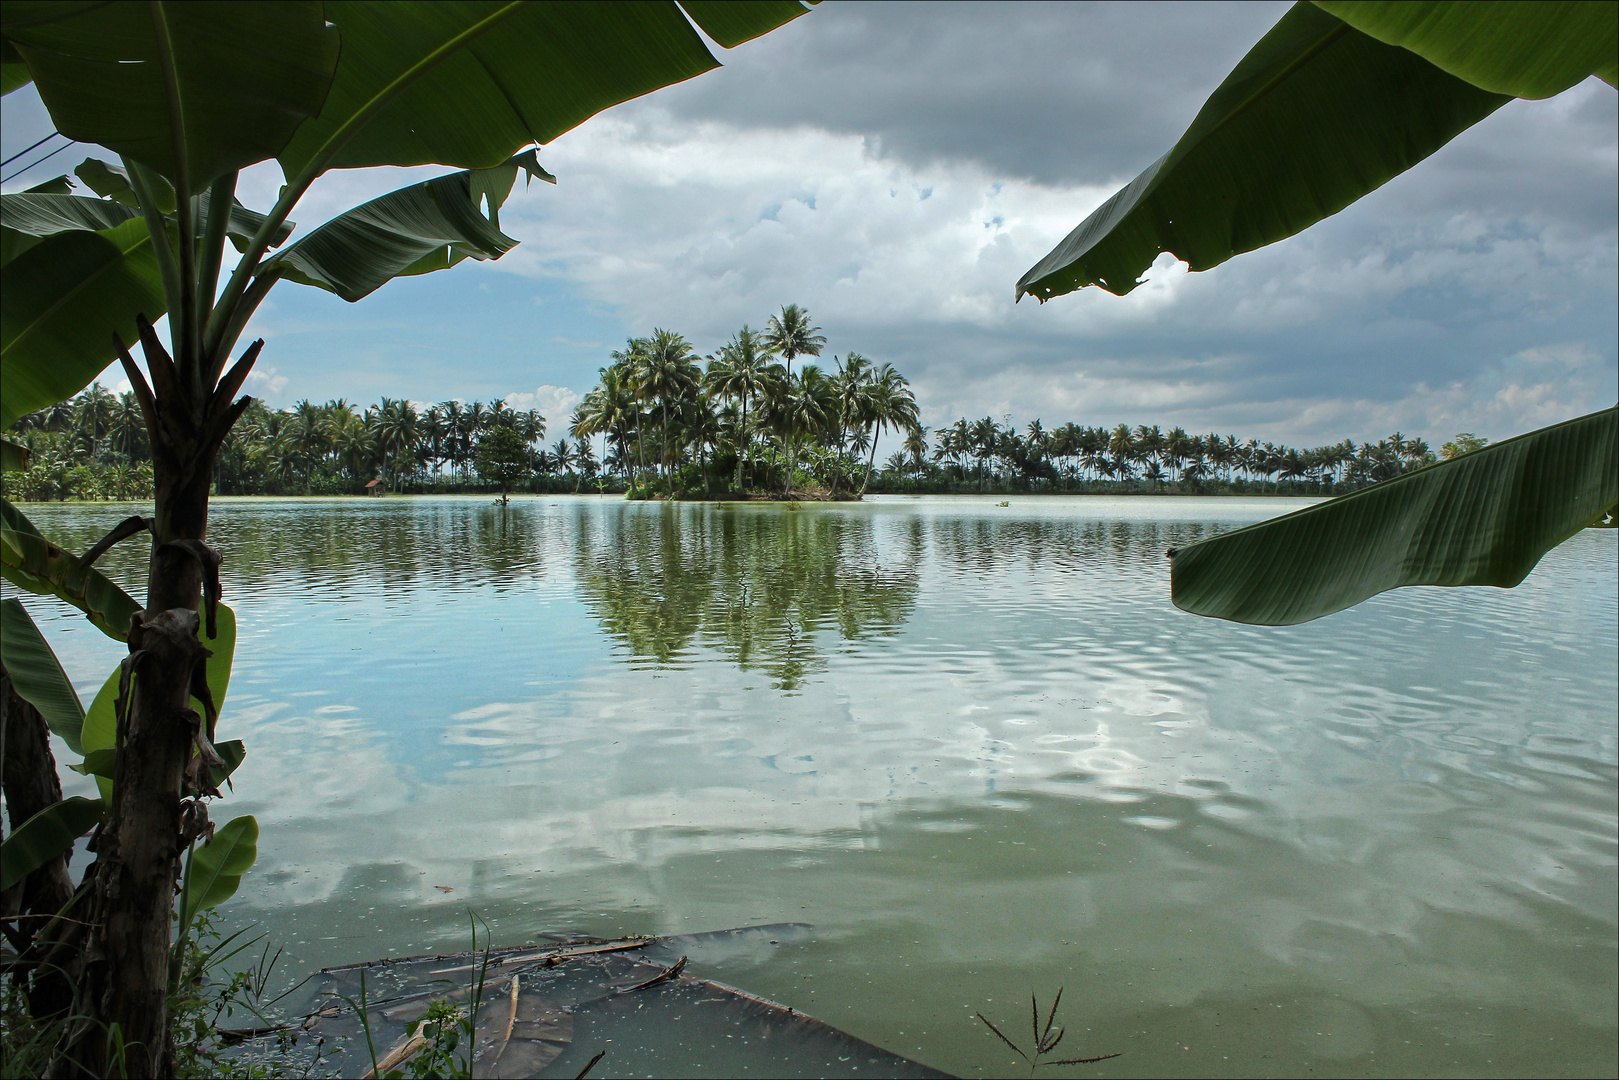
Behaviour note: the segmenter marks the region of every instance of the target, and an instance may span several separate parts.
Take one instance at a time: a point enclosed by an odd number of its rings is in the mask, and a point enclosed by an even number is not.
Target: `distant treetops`
[[[928,435],[907,379],[890,364],[875,364],[856,351],[821,359],[827,340],[805,309],[787,304],[758,331],[744,324],[713,356],[701,357],[683,335],[663,328],[625,342],[570,418],[564,436],[546,448],[547,419],[536,411],[452,400],[420,410],[408,400],[385,398],[363,410],[343,399],[273,411],[255,402],[237,423],[216,462],[215,485],[220,494],[357,494],[376,478],[390,491],[580,491],[586,482],[639,496],[688,495],[843,499],[873,491],[1339,491],[1385,480],[1437,460],[1426,442],[1397,432],[1375,443],[1342,442],[1306,449],[1215,433],[1195,436],[1178,427],[1029,423],[1023,431],[992,418],[961,419]],[[31,468],[3,476],[6,496],[28,500],[68,498],[137,499],[152,497],[151,454],[141,412],[132,394],[114,395],[96,383],[79,395],[18,420],[12,436],[31,451]],[[1482,448],[1488,441],[1465,431],[1441,446],[1446,460]],[[900,439],[879,469],[877,441],[887,433]],[[598,462],[594,438],[605,437],[606,458]]]

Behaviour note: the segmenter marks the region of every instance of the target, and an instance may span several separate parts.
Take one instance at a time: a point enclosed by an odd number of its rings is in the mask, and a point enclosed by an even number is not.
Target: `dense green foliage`
[[[258,401],[249,406],[222,446],[214,471],[216,493],[237,495],[358,494],[374,479],[389,491],[480,490],[484,487],[471,471],[477,447],[490,430],[505,426],[518,432],[531,452],[522,473],[522,486],[553,478],[551,489],[572,490],[597,471],[590,443],[562,440],[548,449],[537,446],[546,433],[546,419],[536,411],[515,412],[502,403],[447,401],[422,410],[408,400],[385,398],[362,411],[342,398],[319,405],[305,400],[286,410],[270,410]],[[151,455],[144,422],[132,393],[114,396],[96,384],[74,399],[22,418],[8,436],[30,452],[30,467],[0,479],[7,497],[38,502],[59,499],[149,499],[152,495]]]
[[[661,339],[665,353],[689,349],[682,337],[662,331],[623,350],[570,420],[577,437],[543,444],[549,422],[535,410],[513,411],[503,403],[445,401],[421,410],[409,400],[386,398],[362,410],[343,399],[273,411],[255,402],[223,445],[214,474],[219,495],[361,494],[373,479],[391,493],[447,493],[500,489],[501,477],[475,468],[481,446],[497,430],[510,430],[519,442],[506,450],[505,487],[526,492],[622,491],[699,493],[774,492],[782,485],[791,453],[799,491],[892,493],[1156,491],[1306,493],[1341,492],[1392,478],[1436,460],[1426,441],[1396,432],[1379,441],[1296,448],[1266,440],[1148,425],[1085,426],[1071,421],[1048,429],[1038,418],[1021,431],[987,416],[930,431],[918,423],[903,375],[851,353],[833,376],[810,364],[789,378],[760,335],[746,328],[705,365],[687,352],[655,378],[645,361]],[[143,421],[129,394],[116,398],[96,384],[73,400],[23,418],[9,436],[31,451],[31,468],[1,480],[10,499],[150,499],[150,458]],[[1488,442],[1461,432],[1441,456],[1448,458]],[[784,427],[796,393],[798,414],[822,418],[809,428]],[[886,430],[900,445],[879,462],[873,436]],[[591,436],[606,435],[608,456],[599,464]]]
[[[1072,422],[1047,430],[1037,418],[1021,432],[987,417],[971,422],[964,419],[935,432],[931,455],[927,455],[926,438],[908,438],[903,449],[890,455],[874,489],[888,491],[1046,491],[1055,492],[1132,491],[1321,493],[1354,489],[1392,478],[1435,461],[1426,441],[1397,432],[1375,443],[1348,441],[1305,449],[1227,434],[1191,435],[1179,426],[1166,431],[1157,425],[1089,427]]]
[[[746,325],[715,355],[701,359],[681,334],[658,328],[650,337],[630,339],[612,358],[574,416],[569,430],[578,438],[604,436],[609,450],[606,465],[641,495],[688,493],[700,487],[704,495],[766,493],[791,498],[795,487],[832,498],[865,488],[874,469],[875,440],[883,430],[920,431],[916,402],[905,377],[888,364],[875,365],[857,352],[834,358],[835,371],[808,362],[791,369],[794,358],[819,355],[825,341],[804,310],[789,304],[759,334]]]

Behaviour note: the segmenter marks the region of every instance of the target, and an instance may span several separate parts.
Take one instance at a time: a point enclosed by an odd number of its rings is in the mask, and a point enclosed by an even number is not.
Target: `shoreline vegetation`
[[[922,425],[908,379],[890,364],[875,364],[857,352],[832,357],[831,367],[797,360],[819,357],[826,340],[803,309],[788,304],[759,331],[745,325],[714,355],[700,358],[682,334],[660,328],[615,352],[556,440],[547,446],[548,417],[495,402],[449,400],[429,406],[387,397],[364,409],[344,399],[274,410],[253,401],[226,440],[215,463],[212,494],[294,496],[389,494],[612,494],[634,499],[845,501],[871,494],[1336,495],[1483,447],[1487,440],[1461,432],[1436,455],[1425,441],[1396,432],[1378,441],[1295,448],[1263,440],[1150,425],[1085,426],[1071,421],[1048,428],[1037,418],[1020,431],[1005,418],[962,419],[932,430]],[[152,498],[151,449],[139,404],[129,391],[117,396],[96,382],[79,395],[19,419],[9,436],[29,453],[29,468],[3,474],[4,496],[15,501],[126,501]],[[900,446],[879,463],[876,443],[887,434]]]

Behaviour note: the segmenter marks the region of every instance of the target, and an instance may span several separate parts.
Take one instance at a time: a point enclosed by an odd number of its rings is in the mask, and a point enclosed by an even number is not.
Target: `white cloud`
[[[1402,179],[1306,234],[1199,275],[1164,254],[1139,289],[1120,299],[1091,288],[1044,305],[1012,303],[1013,283],[1116,187],[1045,184],[1003,176],[974,160],[909,161],[874,153],[868,139],[810,128],[740,130],[716,121],[680,121],[650,105],[600,117],[544,150],[560,185],[508,203],[502,225],[525,242],[496,266],[510,273],[561,279],[590,301],[614,307],[632,333],[663,326],[681,330],[707,353],[745,321],[757,326],[784,302],[803,303],[829,335],[829,352],[860,351],[910,374],[929,422],[1007,412],[1019,419],[1158,422],[1302,441],[1385,435],[1389,423],[1435,435],[1461,417],[1499,438],[1562,408],[1574,416],[1612,397],[1611,322],[1595,342],[1586,331],[1611,311],[1616,237],[1465,208],[1427,216],[1406,211]],[[1520,378],[1513,355],[1552,347],[1583,350],[1592,379],[1561,363],[1535,379]]]
[[[583,394],[568,388],[546,384],[540,386],[533,392],[518,392],[506,395],[504,400],[507,405],[516,410],[538,409],[547,421],[553,433],[562,434],[561,429],[571,416],[573,409],[583,399]]]
[[[257,368],[249,373],[244,382],[244,389],[255,396],[266,399],[278,399],[289,383],[289,379],[277,373],[277,367],[267,367]]]

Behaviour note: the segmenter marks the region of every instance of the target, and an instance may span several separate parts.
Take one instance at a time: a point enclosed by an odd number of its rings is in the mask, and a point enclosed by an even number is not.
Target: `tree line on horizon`
[[[422,409],[407,399],[386,397],[364,409],[342,398],[272,410],[256,400],[237,423],[215,462],[215,492],[228,495],[359,494],[376,487],[399,493],[507,492],[628,491],[633,498],[673,495],[857,498],[865,493],[1247,491],[1313,493],[1350,490],[1483,447],[1487,440],[1461,432],[1436,455],[1424,440],[1396,432],[1374,443],[1348,440],[1311,448],[1154,425],[1085,426],[1071,421],[1049,429],[1037,418],[1022,429],[987,416],[930,430],[921,424],[909,381],[890,364],[875,364],[857,352],[835,357],[832,370],[800,359],[820,356],[826,340],[801,307],[786,304],[759,332],[745,325],[714,355],[701,358],[686,337],[664,328],[626,342],[567,421],[565,435],[546,446],[547,417],[494,402],[447,400]],[[30,453],[30,468],[3,476],[6,496],[27,501],[151,499],[151,450],[139,404],[132,393],[114,394],[97,382],[77,396],[19,419],[12,434]],[[878,465],[877,440],[891,432],[900,446]],[[598,461],[594,438],[605,439],[606,457]]]
[[[1072,421],[1048,430],[1038,418],[1020,431],[986,416],[976,421],[961,419],[934,432],[931,458],[910,444],[887,459],[885,473],[895,479],[916,477],[923,485],[941,479],[1005,490],[1077,490],[1104,484],[1189,491],[1250,489],[1268,484],[1272,490],[1307,488],[1316,491],[1352,489],[1393,478],[1405,472],[1485,446],[1488,441],[1470,433],[1460,433],[1436,455],[1425,440],[1396,432],[1374,443],[1349,440],[1312,448],[1297,448],[1255,438],[1241,440],[1231,434],[1192,435],[1179,425],[1166,431],[1158,425],[1085,426]]]

